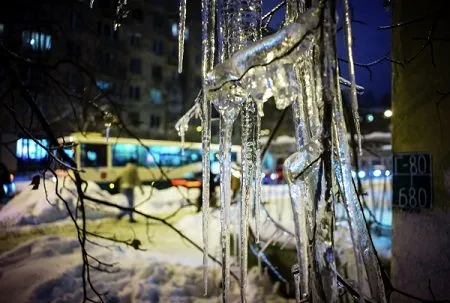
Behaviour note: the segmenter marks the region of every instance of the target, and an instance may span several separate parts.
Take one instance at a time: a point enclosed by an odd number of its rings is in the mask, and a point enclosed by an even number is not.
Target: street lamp
[[[389,109],[388,109],[384,112],[384,116],[387,118],[388,118],[392,117],[392,113],[393,114],[391,110]]]

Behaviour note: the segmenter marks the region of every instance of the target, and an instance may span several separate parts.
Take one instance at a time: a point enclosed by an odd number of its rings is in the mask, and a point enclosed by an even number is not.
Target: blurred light
[[[3,189],[6,195],[7,193],[8,195],[8,188],[4,183],[3,185]]]
[[[202,126],[197,126],[196,129],[197,132],[201,132],[202,130]]]
[[[270,129],[263,129],[265,130],[261,130],[261,135],[265,136],[263,135],[269,135],[270,133]]]
[[[366,117],[367,121],[369,122],[373,122],[374,120],[374,116],[372,114],[368,114]]]
[[[356,172],[355,171],[351,171],[351,174],[353,178],[356,178]]]
[[[388,118],[392,117],[392,113],[393,114],[391,110],[389,109],[385,111],[384,114],[385,117]]]
[[[55,184],[57,180],[57,179],[54,175],[52,178],[52,180]]]
[[[275,180],[277,179],[278,175],[275,173],[271,173],[270,175],[270,179]]]
[[[115,184],[114,183],[110,183],[109,186],[110,189],[114,189],[115,188]]]
[[[12,174],[10,174],[10,182],[13,182],[14,178],[14,175]]]
[[[33,45],[35,44],[35,40],[33,39],[30,40],[30,45],[34,46]]]
[[[377,169],[373,171],[373,176],[376,177],[382,176],[380,175],[382,174],[381,170]]]
[[[385,171],[385,176],[387,176],[387,177],[391,175],[391,172],[388,170]]]
[[[358,172],[358,177],[360,178],[364,178],[366,175],[366,173],[362,170]]]

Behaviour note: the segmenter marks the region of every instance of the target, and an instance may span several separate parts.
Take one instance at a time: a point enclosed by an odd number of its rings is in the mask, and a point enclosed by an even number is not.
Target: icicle
[[[114,30],[116,31],[122,25],[121,22],[127,15],[128,12],[125,9],[126,4],[127,6],[127,0],[118,0],[116,8],[116,17],[114,23]]]
[[[302,298],[301,295],[299,286],[301,281],[300,273],[300,269],[298,264],[294,264],[291,269],[294,279],[295,291],[295,295],[296,303],[300,303]]]
[[[221,182],[220,187],[221,221],[221,236],[222,258],[222,292],[223,302],[229,302],[230,278],[230,213],[231,191],[231,147],[232,123],[222,116],[220,122],[220,144],[219,148],[221,152],[220,173]]]
[[[186,0],[180,0],[179,13],[179,17],[180,17],[179,21],[178,32],[178,72],[182,74],[183,66],[184,46],[185,34],[186,12]]]
[[[90,7],[92,10],[93,6],[95,0],[90,0]]]
[[[256,179],[256,187],[254,203],[255,213],[255,242],[258,244],[260,241],[260,213],[261,195],[262,181],[261,146],[260,138],[261,130],[261,116],[257,113],[256,129],[255,133],[256,137],[256,173],[255,171]]]
[[[199,117],[200,115],[200,107],[203,97],[202,92],[200,91],[195,100],[194,104],[185,115],[184,115],[176,122],[175,127],[181,140],[182,149],[181,153],[183,157],[184,154],[185,142],[185,134],[189,128],[189,124],[190,120],[194,117]]]
[[[350,88],[350,96],[352,109],[352,113],[356,130],[358,146],[358,150],[360,154],[362,153],[361,136],[358,105],[356,85],[354,66],[353,56],[352,41],[352,34],[351,25],[350,12],[348,0],[343,0],[344,6],[344,10],[345,18],[344,16],[345,31],[345,35],[347,47],[348,63],[348,68],[351,85]]]
[[[105,128],[105,132],[106,142],[110,141],[109,140],[110,134],[110,129],[112,125],[112,123],[116,122],[116,117],[112,114],[109,112],[105,112],[103,118]]]
[[[208,235],[209,231],[210,201],[210,152],[211,130],[211,105],[205,94],[202,101],[202,148],[203,152],[202,161],[202,220],[203,242],[203,271],[204,293],[207,294],[208,286],[208,269],[209,239]]]
[[[247,282],[248,243],[249,206],[255,203],[255,183],[258,178],[256,175],[256,164],[259,159],[257,155],[258,151],[258,136],[256,126],[258,119],[257,109],[254,100],[247,95],[242,100],[243,104],[241,116],[242,118],[242,154],[241,187],[240,212],[240,239],[239,244],[240,290],[241,301],[245,302]],[[261,0],[250,0],[246,1],[236,0],[223,1],[219,11],[221,19],[219,25],[219,37],[223,39],[223,47],[220,51],[220,60],[228,58],[235,52],[243,48],[248,44],[260,38],[261,18],[262,3]]]
[[[312,195],[311,197],[307,176],[315,160],[320,156],[322,149],[320,142],[313,140],[300,151],[292,155],[285,161],[284,168],[284,175],[289,186],[293,213],[297,253],[297,258],[301,280],[298,286],[302,298],[308,296],[309,289],[309,282],[311,277],[310,272],[309,234],[311,231],[311,213]]]
[[[105,132],[106,142],[107,143],[108,143],[110,135],[110,126],[106,126]]]
[[[240,213],[240,258],[241,302],[245,302],[245,298],[247,283],[246,279],[247,273],[248,249],[248,235],[249,209],[250,205],[255,202],[255,182],[256,174],[255,159],[257,148],[255,139],[255,126],[257,113],[255,101],[247,99],[244,104],[241,115],[242,125],[242,157],[241,190]]]
[[[211,132],[211,118],[212,108],[211,101],[208,97],[205,87],[206,75],[214,66],[215,32],[216,23],[215,16],[216,3],[215,0],[201,0],[202,12],[201,16],[202,20],[202,83],[203,97],[200,102],[202,129],[201,137],[203,154],[202,159],[202,223],[203,253],[203,274],[204,294],[207,295],[208,289],[208,272],[209,236],[210,196],[210,154]]]
[[[223,302],[228,302],[230,285],[230,214],[231,192],[231,144],[233,124],[239,113],[245,95],[241,87],[236,85],[229,86],[231,87],[226,86],[221,90],[209,93],[215,107],[218,111],[220,115],[220,120],[219,149],[221,153],[220,160],[220,182],[221,226],[222,271],[222,290]]]
[[[386,302],[383,282],[381,277],[381,273],[374,249],[370,242],[369,235],[362,212],[359,206],[359,201],[352,182],[350,158],[350,152],[347,140],[347,133],[343,113],[342,102],[340,99],[334,110],[335,119],[336,123],[334,129],[336,136],[336,143],[338,154],[336,173],[337,181],[343,194],[343,202],[346,210],[349,227],[355,253],[357,271],[360,284],[359,288],[361,291],[363,282],[362,269],[364,265],[367,276],[372,298],[375,302]]]

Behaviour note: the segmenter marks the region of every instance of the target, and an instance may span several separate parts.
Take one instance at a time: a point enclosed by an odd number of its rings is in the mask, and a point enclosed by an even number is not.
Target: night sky
[[[383,0],[354,0],[349,2],[353,10],[353,19],[362,22],[366,24],[352,23],[354,54],[355,62],[366,63],[373,61],[385,55],[391,49],[391,40],[390,31],[386,30],[377,30],[377,26],[391,24],[391,13],[383,7]],[[371,67],[372,73],[372,79],[370,79],[370,74],[366,69],[359,67],[355,67],[357,83],[373,93],[374,97],[372,104],[363,104],[368,102],[367,97],[360,97],[360,107],[367,107],[380,106],[381,100],[384,95],[390,94],[391,88],[391,63],[385,61]],[[338,33],[338,57],[347,58],[344,36],[343,30]],[[267,0],[262,2],[264,3],[264,12],[268,11],[280,1],[276,0]],[[285,13],[280,11],[274,18],[272,24],[279,24]],[[347,78],[347,64],[343,62],[340,65],[341,71],[341,75]],[[340,17],[340,24],[343,19]]]

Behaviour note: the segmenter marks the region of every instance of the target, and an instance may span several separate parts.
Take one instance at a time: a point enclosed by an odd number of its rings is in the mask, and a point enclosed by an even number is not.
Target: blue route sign
[[[396,153],[393,157],[394,174],[393,175],[393,195],[392,206],[405,209],[430,209],[432,206],[433,195],[432,176],[432,163],[431,154],[427,153]]]

